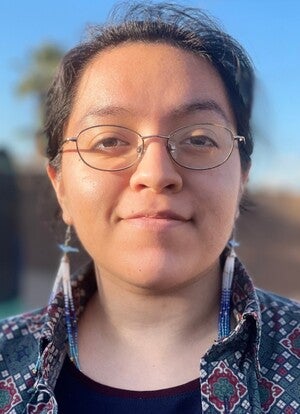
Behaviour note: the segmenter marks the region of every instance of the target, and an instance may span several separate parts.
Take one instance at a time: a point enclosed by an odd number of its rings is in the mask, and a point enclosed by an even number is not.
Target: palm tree
[[[17,87],[17,93],[21,96],[30,96],[35,98],[37,107],[37,129],[35,135],[37,147],[39,153],[45,153],[45,140],[41,131],[43,106],[46,94],[58,64],[64,53],[61,47],[52,43],[45,43],[34,49],[30,55],[26,70]]]

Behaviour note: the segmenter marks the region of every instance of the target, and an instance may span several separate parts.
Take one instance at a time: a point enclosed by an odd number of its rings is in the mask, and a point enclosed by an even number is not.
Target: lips
[[[177,212],[171,210],[153,211],[144,210],[137,212],[127,216],[122,219],[130,220],[139,219],[168,220],[172,220],[185,222],[190,220],[190,218],[188,218]]]

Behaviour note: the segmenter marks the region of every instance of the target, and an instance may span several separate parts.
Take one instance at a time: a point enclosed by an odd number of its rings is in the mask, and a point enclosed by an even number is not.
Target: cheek
[[[94,214],[96,210],[96,206],[100,206],[104,191],[95,181],[88,179],[88,177],[83,177],[76,180],[76,185],[73,180],[69,181],[69,185],[66,189],[66,200],[68,209],[74,221],[74,226],[78,220],[83,219]]]
[[[207,221],[210,233],[219,232],[223,229],[228,232],[228,229],[232,229],[235,219],[238,215],[239,203],[241,188],[241,173],[239,168],[232,168],[237,162],[225,164],[219,168],[201,172],[198,182],[193,192],[197,195],[195,200],[198,206],[200,213],[205,205],[205,213],[207,217]]]
[[[122,183],[114,177],[111,174],[91,169],[87,167],[76,164],[77,168],[66,168],[63,171],[63,176],[65,192],[65,204],[73,222],[74,227],[79,230],[81,228],[90,228],[98,217],[105,220],[114,207],[121,190]]]

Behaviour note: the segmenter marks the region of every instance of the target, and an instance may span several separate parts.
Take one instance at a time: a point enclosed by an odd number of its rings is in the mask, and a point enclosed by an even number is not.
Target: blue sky
[[[254,127],[257,145],[254,157],[252,177],[249,183],[253,186],[291,189],[300,192],[300,139],[298,133],[300,119],[300,2],[296,0],[190,0],[182,3],[201,7],[219,20],[224,28],[243,45],[252,57],[257,72],[258,88]],[[6,147],[17,158],[29,159],[33,151],[31,136],[35,123],[35,102],[29,99],[21,99],[15,95],[15,86],[26,67],[27,58],[30,52],[44,42],[49,41],[55,42],[67,49],[76,44],[82,37],[87,24],[100,22],[104,20],[114,1],[88,0],[46,0],[42,2],[37,0],[2,0],[0,8],[1,13],[0,44],[1,56],[0,77],[1,91],[0,96],[1,120],[0,147]]]

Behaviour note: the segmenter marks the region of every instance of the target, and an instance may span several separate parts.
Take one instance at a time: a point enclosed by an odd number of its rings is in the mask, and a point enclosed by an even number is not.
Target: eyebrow
[[[226,122],[230,122],[225,112],[222,108],[216,101],[212,100],[201,100],[199,101],[195,101],[188,103],[180,105],[171,111],[168,115],[172,118],[183,117],[199,111],[212,111],[216,113],[222,117]],[[80,120],[80,122],[85,119],[91,116],[95,116],[99,117],[106,116],[131,115],[135,115],[131,110],[124,107],[109,105],[105,106],[93,108],[86,113]]]
[[[118,115],[131,114],[131,111],[123,107],[116,106],[110,105],[106,105],[108,106],[101,106],[94,108],[91,109],[86,113],[84,115],[80,120],[79,123],[88,118],[91,116],[95,116],[99,117],[104,116],[114,116]]]
[[[212,100],[203,100],[199,101],[196,101],[178,106],[178,107],[171,112],[171,115],[178,117],[188,115],[194,112],[203,111],[211,111],[215,112],[219,115],[223,117],[226,122],[230,122],[229,121],[228,117],[225,112],[222,108],[216,101]]]

